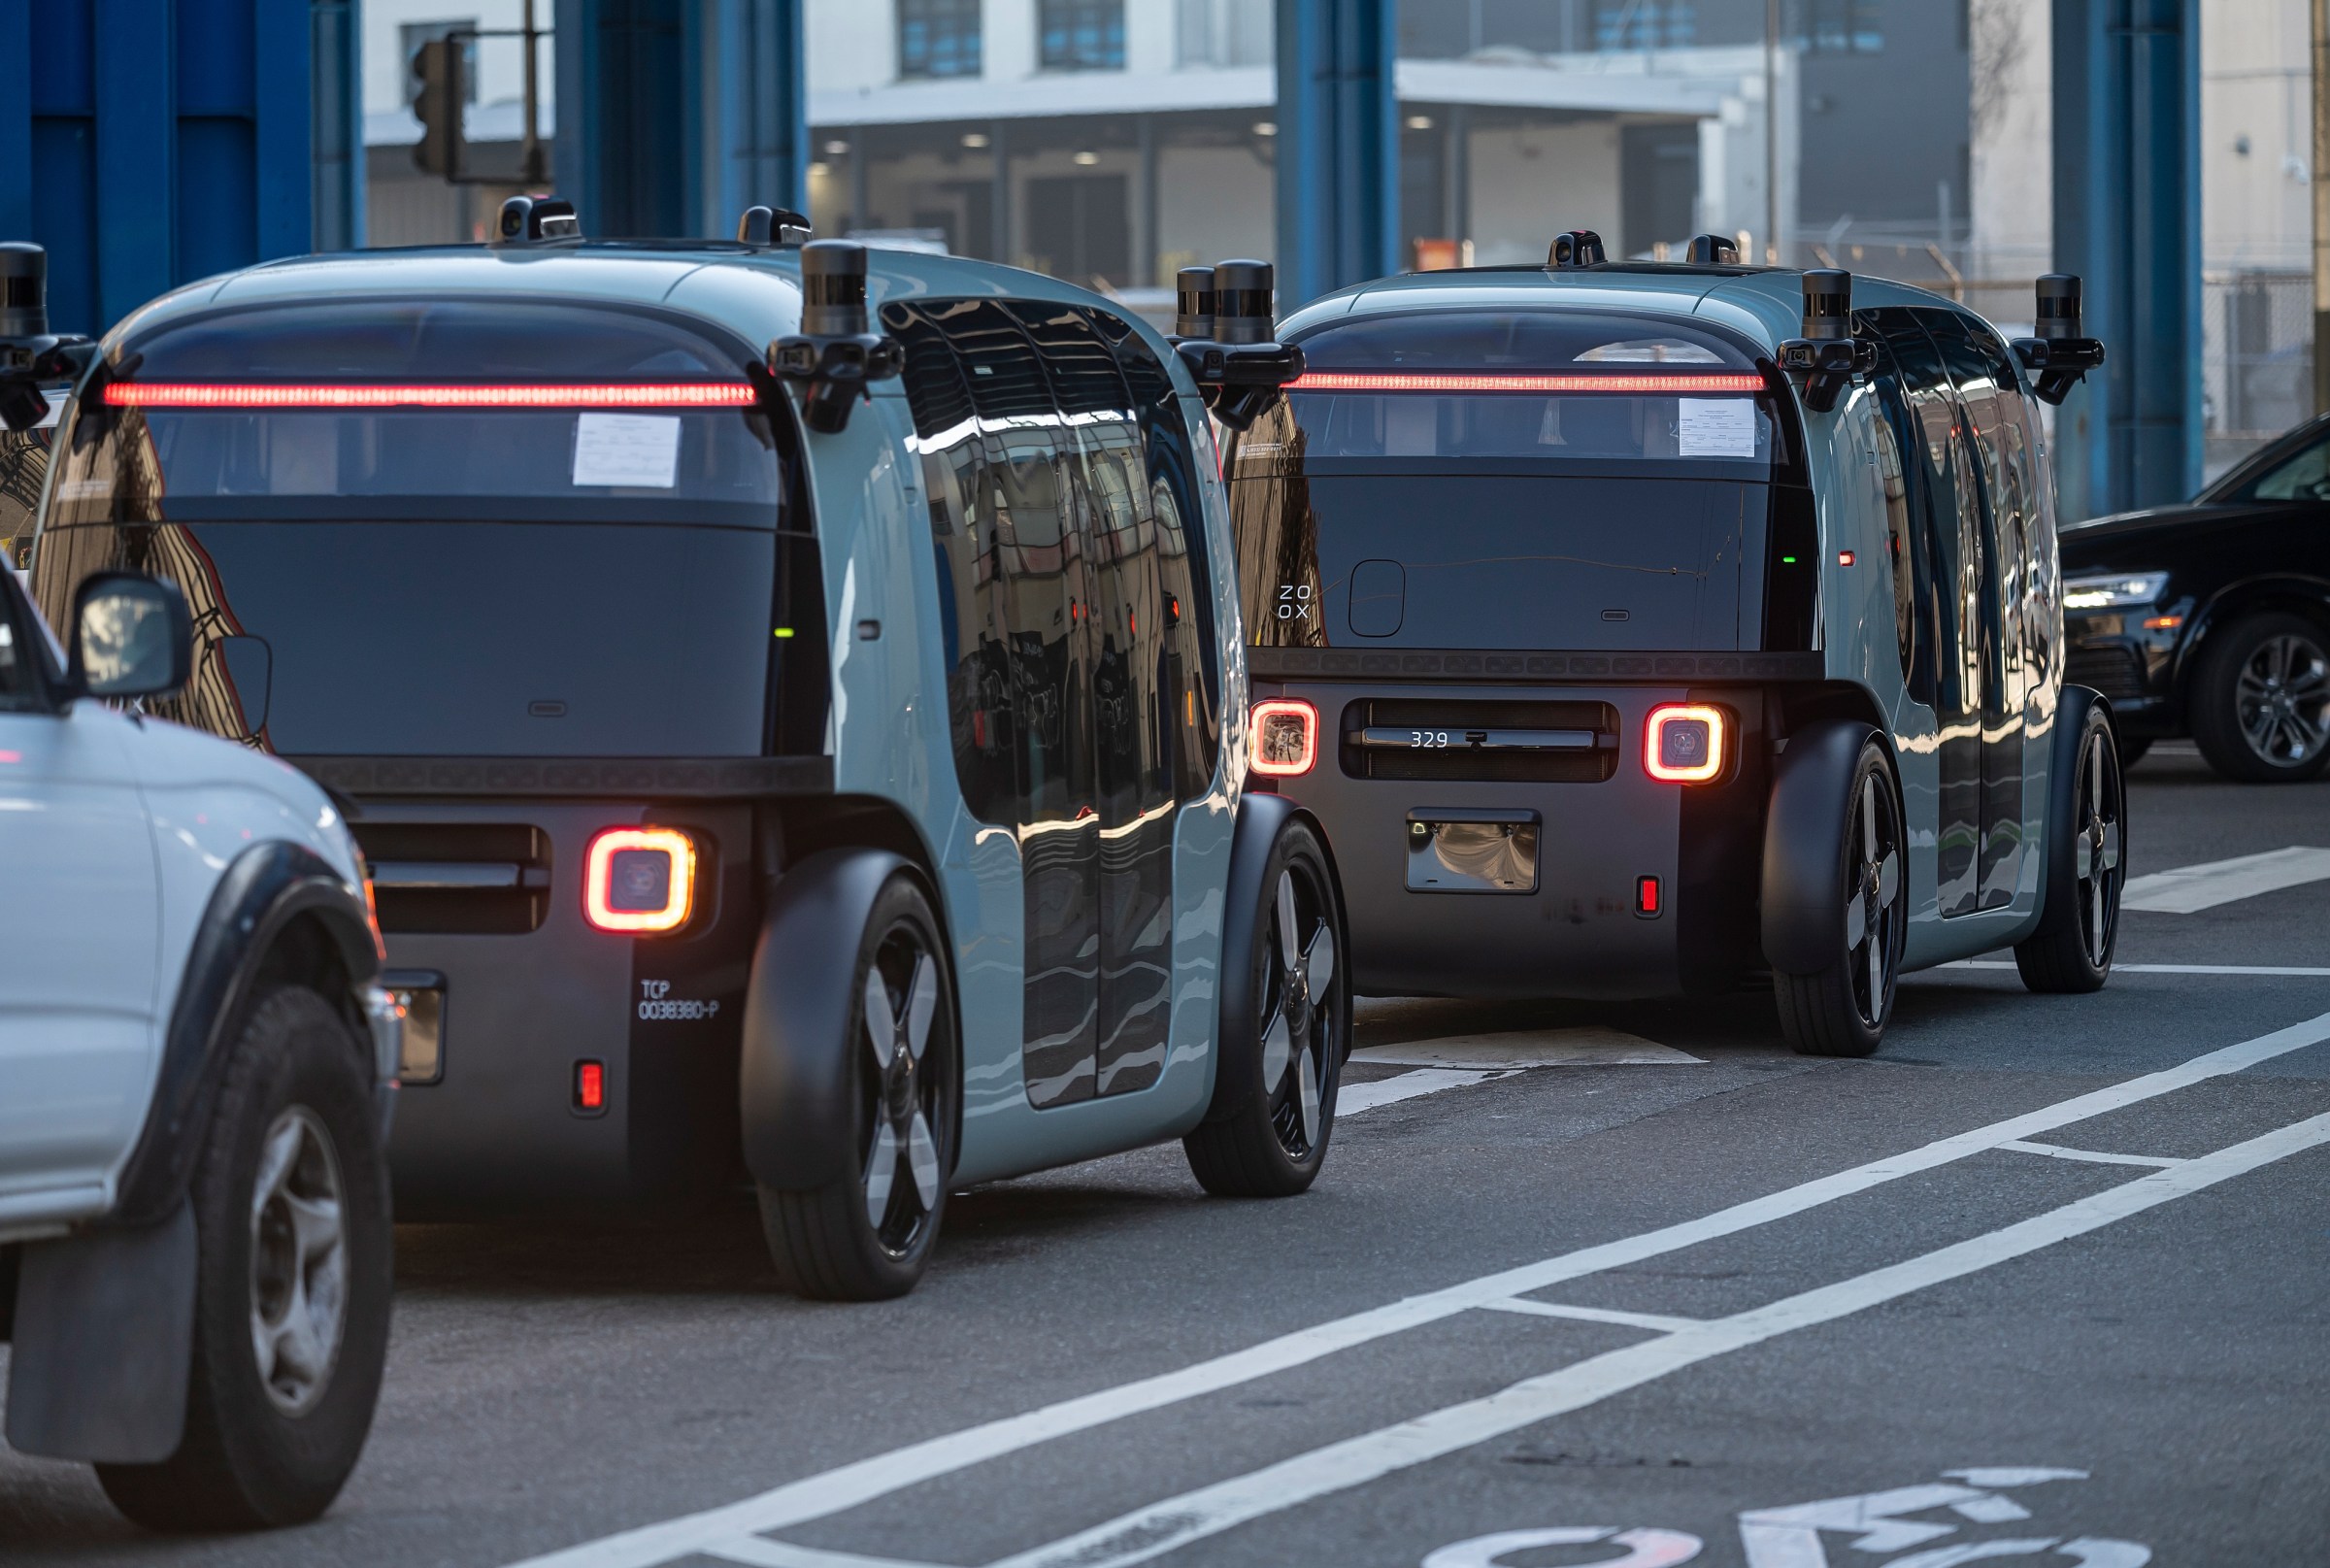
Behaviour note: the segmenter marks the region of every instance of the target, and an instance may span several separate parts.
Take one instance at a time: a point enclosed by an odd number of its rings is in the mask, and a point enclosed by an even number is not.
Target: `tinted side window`
[[[1967,415],[1970,452],[1977,464],[1995,550],[1983,588],[1980,617],[1987,690],[2000,695],[2009,708],[2019,707],[2026,657],[2026,568],[2036,502],[2032,456],[2026,445],[2023,398],[2003,345],[1980,323],[1951,311],[1926,310],[1917,313],[1943,353]]]

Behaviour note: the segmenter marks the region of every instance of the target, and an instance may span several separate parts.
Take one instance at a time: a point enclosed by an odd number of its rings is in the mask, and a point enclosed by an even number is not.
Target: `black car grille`
[[[2089,686],[2113,701],[2139,701],[2145,696],[2144,665],[2135,650],[2118,646],[2074,648],[2066,660],[2066,683]]]
[[[384,933],[525,934],[541,927],[550,888],[550,843],[544,831],[525,824],[435,823],[351,823],[374,879],[379,922]]]
[[[1347,705],[1340,725],[1341,762],[1348,777],[1380,780],[1588,783],[1608,780],[1616,769],[1617,715],[1612,705],[1597,702],[1453,701],[1404,699],[1363,699]]]

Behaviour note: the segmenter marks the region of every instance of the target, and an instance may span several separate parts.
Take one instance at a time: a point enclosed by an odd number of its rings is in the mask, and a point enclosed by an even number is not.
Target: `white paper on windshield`
[[[1679,399],[1679,456],[1687,457],[1753,458],[1755,454],[1755,413],[1752,399],[1682,397]]]
[[[672,488],[675,484],[682,421],[678,417],[583,413],[578,416],[572,482],[575,485]]]

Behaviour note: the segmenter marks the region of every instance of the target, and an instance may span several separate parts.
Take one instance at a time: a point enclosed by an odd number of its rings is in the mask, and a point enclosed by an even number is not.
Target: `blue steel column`
[[[313,162],[312,167],[313,248],[319,252],[361,248],[365,242],[366,173],[362,138],[359,0],[314,0],[311,14]]]
[[[737,212],[754,202],[799,207],[803,197],[806,135],[801,0],[556,0],[557,188],[578,204],[584,233],[608,238],[732,233]]]
[[[1395,0],[1277,0],[1278,135],[1276,139],[1279,302],[1282,313],[1335,289],[1395,271],[1398,243],[1398,169],[1394,66],[1396,50]]]
[[[2199,167],[2199,0],[2053,0],[2054,243],[2057,267],[2084,277],[2087,331],[2108,343],[2108,364],[2064,403],[2057,417],[2057,466],[2063,514],[2068,520],[2180,499],[2198,487],[2201,469],[2201,225]]]
[[[59,331],[100,331],[148,299],[193,279],[311,248],[313,204],[309,0],[0,0],[0,237],[32,239],[50,249],[50,320]]]
[[[701,225],[707,235],[732,234],[738,217],[749,205],[761,204],[806,212],[807,113],[802,0],[708,0],[703,26],[714,48],[690,52],[705,79],[698,90],[711,95],[708,112],[693,118],[711,144],[695,164],[708,170]]]

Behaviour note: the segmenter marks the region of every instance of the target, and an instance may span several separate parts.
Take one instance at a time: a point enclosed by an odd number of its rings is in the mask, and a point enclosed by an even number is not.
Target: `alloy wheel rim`
[[[1875,773],[1864,776],[1848,831],[1847,885],[1844,911],[1845,946],[1856,1012],[1867,1026],[1880,1027],[1886,1016],[1897,971],[1903,930],[1902,876],[1903,862],[1900,835],[1890,793],[1881,788]]]
[[[862,992],[863,1035],[872,1060],[870,1126],[861,1165],[861,1186],[867,1219],[882,1247],[894,1258],[907,1256],[920,1240],[939,1202],[944,1172],[938,1128],[944,1126],[945,1063],[931,1060],[941,997],[936,961],[914,930],[902,925],[887,937],[865,974]]]
[[[2236,691],[2237,720],[2252,754],[2277,767],[2298,767],[2315,758],[2330,742],[2330,660],[2316,642],[2296,633],[2266,638],[2250,654],[2239,674]]]
[[[1312,877],[1290,866],[1282,871],[1274,898],[1267,947],[1269,971],[1261,1013],[1262,1081],[1274,1129],[1282,1150],[1297,1161],[1309,1157],[1320,1145],[1325,1132],[1340,1064],[1336,1049],[1341,1023],[1334,982],[1338,955],[1326,903]]]
[[[2082,752],[2078,784],[2080,810],[2075,853],[2082,945],[2090,963],[2100,969],[2111,951],[2124,873],[2117,755],[2100,729],[2091,735]]]
[[[327,1388],[345,1329],[348,1301],[349,1258],[344,1220],[344,1189],[334,1146],[320,1119],[308,1107],[293,1105],[275,1118],[262,1144],[250,1211],[250,1328],[259,1377],[271,1402],[283,1413],[297,1417],[312,1409]]]

